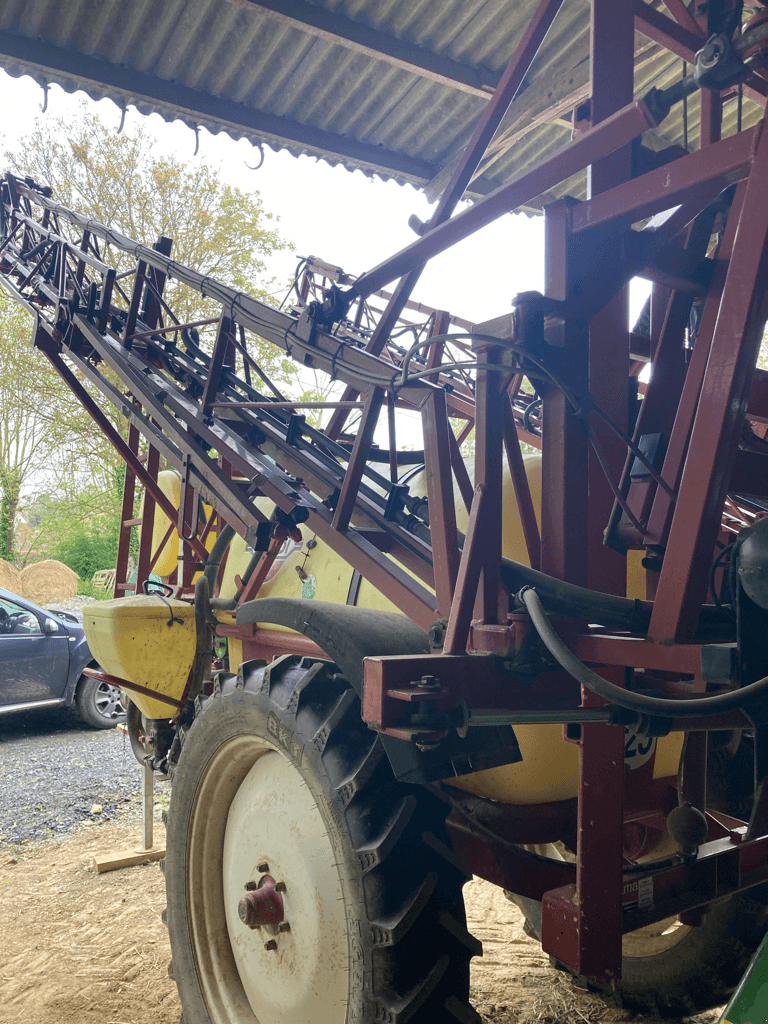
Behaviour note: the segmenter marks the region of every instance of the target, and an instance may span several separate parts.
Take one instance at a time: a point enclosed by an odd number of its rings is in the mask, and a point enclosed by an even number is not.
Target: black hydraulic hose
[[[213,593],[222,559],[231,542],[235,535],[236,531],[226,523],[219,533],[206,562],[204,569],[204,575],[208,582],[209,589],[209,593]]]
[[[210,592],[207,578],[203,575],[198,578],[195,585],[195,597],[194,601],[196,633],[196,648],[190,682],[186,696],[188,700],[193,700],[200,694],[204,680],[209,675],[213,656],[213,637],[208,625],[211,621],[210,598]]]
[[[395,452],[397,465],[408,466],[422,465],[425,460],[425,455],[423,450],[398,450]],[[389,463],[391,454],[389,449],[381,449],[372,447],[365,461],[380,464]],[[351,453],[352,448],[351,444],[347,445],[342,442],[341,446],[345,448],[347,454]]]
[[[647,633],[653,609],[653,602],[621,597],[587,589],[557,579],[511,559],[503,558],[501,565],[501,579],[512,594],[525,586],[534,587],[544,598],[548,608],[552,613],[566,617],[581,619],[600,624],[607,628],[643,634]],[[733,626],[727,615],[726,606],[722,610],[710,605],[704,605],[701,610],[696,637],[697,641],[717,642],[732,635]]]
[[[204,573],[209,585],[209,590],[212,591],[225,552],[229,546],[236,533],[233,527],[225,524],[215,543],[206,562]],[[209,602],[211,608],[217,610],[232,611],[236,609],[239,596],[249,581],[256,567],[263,552],[255,550],[241,579],[242,586],[234,598],[211,598]]]
[[[517,596],[523,602],[537,632],[550,653],[566,672],[592,692],[616,705],[627,709],[637,714],[681,718],[713,716],[742,708],[751,701],[765,696],[768,692],[768,676],[737,690],[708,697],[679,700],[655,697],[631,692],[604,679],[581,662],[560,638],[550,623],[540,598],[532,588],[524,587]]]

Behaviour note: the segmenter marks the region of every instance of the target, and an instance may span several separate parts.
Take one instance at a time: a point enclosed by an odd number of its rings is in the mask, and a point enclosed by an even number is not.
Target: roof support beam
[[[233,132],[237,136],[245,135],[254,143],[275,141],[281,145],[295,145],[313,154],[356,164],[361,168],[392,174],[421,185],[434,175],[434,168],[422,160],[330,132],[220,97],[213,96],[177,83],[44,42],[0,31],[0,66],[8,66],[17,75],[19,68],[39,81],[53,81],[69,92],[81,89],[101,98],[106,88],[116,103],[121,98],[125,104],[148,102],[167,120],[181,119],[187,123]]]
[[[301,0],[228,0],[238,6],[263,12],[295,26],[303,31],[382,61],[463,92],[489,99],[500,79],[500,74],[462,64],[448,57],[348,18],[340,14]]]

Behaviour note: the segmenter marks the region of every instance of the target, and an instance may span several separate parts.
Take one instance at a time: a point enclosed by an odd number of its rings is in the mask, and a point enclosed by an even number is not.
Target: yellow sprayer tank
[[[143,714],[151,718],[169,718],[177,713],[178,707],[161,700],[164,695],[176,701],[181,699],[194,662],[196,647],[195,611],[193,605],[177,600],[142,594],[87,605],[84,610],[84,626],[91,652],[103,670],[109,674],[155,691],[157,698],[130,689],[127,693]]]
[[[557,801],[577,797],[579,746],[564,740],[562,725],[518,725],[515,731],[523,758],[521,762],[449,780],[452,785],[500,802],[527,804]],[[353,568],[318,537],[313,548],[307,548],[305,531],[305,543],[292,546],[288,544],[270,579],[262,587],[258,596],[314,599],[342,603],[346,602]],[[529,565],[511,477],[505,475],[502,532],[503,555]],[[665,778],[676,774],[683,741],[683,733],[674,733],[657,741],[653,778]],[[231,547],[223,581],[222,594],[231,597],[235,592],[234,575],[244,573],[250,557],[241,538],[236,538]],[[627,597],[645,598],[645,574],[641,564],[642,552],[629,551],[627,568]],[[529,454],[524,461],[535,510],[540,519],[541,491],[541,457]],[[390,611],[399,610],[363,578],[358,594],[357,606]],[[423,469],[407,480],[412,495],[426,495],[426,477]],[[468,514],[457,487],[454,488],[458,529],[466,531]],[[233,667],[243,658],[240,641],[230,640],[230,662]],[[306,578],[303,582],[295,570],[298,565]],[[270,514],[273,506],[265,504],[262,510]],[[285,629],[264,624],[265,629]],[[473,469],[471,461],[467,465],[471,477]]]
[[[130,696],[147,717],[171,717],[177,709],[161,699],[163,694],[177,700],[182,696],[194,660],[195,648],[194,609],[181,601],[168,602],[153,594],[88,605],[85,614],[85,630],[94,656],[108,673],[157,691],[157,699],[131,691]],[[520,762],[451,780],[451,784],[485,797],[507,803],[530,804],[568,799],[577,796],[579,746],[564,740],[562,725],[519,725],[515,731],[523,758]],[[346,603],[353,572],[352,567],[321,539],[309,536],[305,528],[303,543],[286,542],[258,596],[283,597]],[[511,559],[528,564],[526,547],[510,476],[504,477],[503,554]],[[655,741],[654,779],[676,775],[684,734],[674,733]],[[231,545],[221,588],[221,597],[231,597],[236,593],[235,575],[243,576],[252,555],[242,538],[236,537]],[[629,552],[627,597],[644,597],[644,575],[639,552]],[[381,610],[398,610],[365,579],[361,580],[356,605]],[[537,455],[523,458],[535,508],[539,516],[541,500],[541,458]],[[177,474],[170,472],[163,476],[163,490],[176,505],[181,484]],[[420,496],[426,493],[426,476],[422,469],[407,480],[412,494]],[[456,487],[457,526],[463,531],[467,528],[468,514]],[[242,642],[230,639],[230,664],[234,669],[242,660]],[[161,541],[169,521],[159,513],[156,518],[157,544]],[[264,513],[271,516],[274,506],[264,498],[256,502]],[[284,630],[281,626],[263,624],[263,629]]]

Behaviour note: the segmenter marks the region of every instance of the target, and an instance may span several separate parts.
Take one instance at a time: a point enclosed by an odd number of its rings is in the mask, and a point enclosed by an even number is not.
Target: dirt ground
[[[93,870],[93,856],[139,845],[139,804],[135,801],[121,824],[89,824],[65,840],[35,848],[5,846],[0,852],[0,1023],[12,1024],[179,1024],[180,1007],[174,983],[168,976],[169,944],[160,916],[165,904],[163,878],[156,863],[99,874]],[[484,958],[473,961],[472,999],[486,1024],[607,1024],[620,1021],[653,1022],[621,1010],[609,1009],[595,997],[574,989],[569,978],[553,970],[538,944],[524,935],[520,911],[505,899],[501,891],[477,879],[465,888],[471,930],[484,944]],[[690,1019],[692,1024],[714,1024],[720,1014],[713,1012]],[[163,843],[163,829],[157,820],[155,842]]]

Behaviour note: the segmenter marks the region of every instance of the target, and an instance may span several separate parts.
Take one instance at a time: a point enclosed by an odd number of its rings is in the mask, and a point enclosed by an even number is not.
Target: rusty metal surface
[[[131,103],[144,113],[155,111],[165,117],[297,153],[308,153],[345,166],[438,189],[438,177],[467,142],[487,103],[482,96],[335,41],[242,0],[169,0],[160,5],[137,0],[11,0],[0,7],[0,65],[13,76],[31,74],[41,85],[54,82],[71,92],[81,88],[94,98],[111,97],[120,107]],[[536,6],[535,0],[445,0],[415,5],[405,0],[387,4],[380,0],[328,2],[311,6],[377,31],[383,39],[408,42],[428,56],[443,57],[494,85],[520,40]],[[540,123],[570,89],[587,95],[589,12],[587,0],[566,0],[507,119],[520,137],[491,161],[471,190],[481,195],[557,151],[571,136],[566,122]],[[682,61],[635,31],[635,96],[642,95],[652,86],[667,86],[682,75]],[[683,112],[678,110],[645,142],[654,148],[684,141]],[[699,104],[695,98],[688,103],[687,132],[690,148],[698,146]],[[585,177],[581,174],[547,192],[547,200],[566,193],[583,196]],[[734,132],[738,115],[736,97],[725,102],[723,134]],[[760,111],[748,100],[743,103],[743,126],[754,124]],[[556,85],[561,72],[567,72],[562,90]]]

